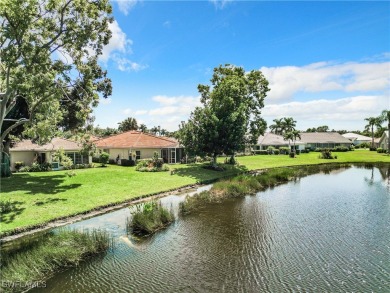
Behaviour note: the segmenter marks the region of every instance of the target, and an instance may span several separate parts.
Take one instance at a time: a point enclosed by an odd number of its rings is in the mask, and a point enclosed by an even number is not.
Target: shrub
[[[283,154],[288,155],[290,152],[290,148],[288,147],[280,147],[279,149],[281,154]]]
[[[337,146],[332,150],[335,152],[345,152],[349,151],[349,148],[348,148],[344,146]]]
[[[262,155],[268,155],[268,151],[266,150],[258,150],[254,152],[257,154]]]
[[[134,234],[142,236],[148,235],[152,234],[161,229],[165,227],[174,221],[173,210],[169,211],[165,208],[159,203],[152,201],[153,202],[148,202],[138,206],[136,211],[133,214],[131,221],[128,221],[127,228]]]
[[[102,166],[106,166],[107,162],[108,164],[109,158],[109,154],[105,152],[102,152],[99,157],[100,158],[100,162]]]
[[[234,158],[236,157],[231,156],[226,158],[225,159],[224,164],[227,164],[234,165],[238,164],[238,161]]]
[[[291,158],[295,158],[296,153],[294,152],[290,152],[289,157]]]
[[[108,162],[108,164],[116,165],[116,161],[113,159],[109,159]]]
[[[122,159],[121,160],[121,165],[124,166],[135,166],[135,162],[134,160]]]
[[[155,154],[154,158],[150,159],[146,159],[138,160],[137,163],[136,170],[142,172],[152,172],[169,171],[169,167],[168,165],[163,163],[163,159],[162,158],[158,158],[158,155],[156,151]]]
[[[15,166],[15,168],[18,172],[19,170],[19,169],[25,166],[25,165],[24,161],[18,161],[14,163]]]
[[[374,147],[370,147],[369,150],[372,151],[376,151],[376,148]]]
[[[332,153],[330,149],[324,149],[321,153],[320,158],[323,159],[333,159],[338,157],[334,157],[333,158]]]
[[[376,152],[377,151],[379,153],[386,153],[386,150],[382,148],[377,148]]]
[[[313,151],[317,152],[321,152],[324,150],[321,148],[317,148]]]
[[[280,154],[280,150],[278,149],[276,149],[272,152],[276,155],[279,155]]]
[[[0,200],[0,212],[3,214],[11,212],[15,208],[16,204],[17,203],[10,201],[12,200]]]

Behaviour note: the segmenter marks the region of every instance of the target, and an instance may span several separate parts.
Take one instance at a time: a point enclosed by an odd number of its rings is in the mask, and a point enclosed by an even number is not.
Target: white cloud
[[[111,58],[112,58],[114,54],[119,52],[124,54],[129,53],[131,53],[131,48],[129,47],[133,44],[132,40],[128,39],[126,35],[122,30],[116,20],[113,21],[113,22],[109,24],[109,28],[112,32],[112,36],[110,40],[108,45],[106,45],[103,49],[103,53],[100,57],[100,61],[106,62]]]
[[[132,61],[124,57],[122,57],[115,55],[113,58],[114,62],[116,63],[117,67],[120,71],[134,71],[136,72],[147,68],[148,67],[147,65],[143,65]]]
[[[268,99],[275,101],[285,101],[291,98],[296,94],[300,92],[310,92],[341,91],[348,92],[381,91],[386,89],[390,83],[390,62],[360,63],[353,62],[336,64],[331,62],[323,62],[315,63],[300,67],[296,66],[268,67],[263,67],[260,69],[269,81],[271,90],[268,94]]]
[[[364,126],[364,118],[372,116],[377,116],[382,110],[390,107],[390,98],[385,95],[380,95],[376,96],[357,96],[332,100],[327,100],[323,99],[304,102],[292,102],[281,104],[274,104],[266,105],[262,111],[265,119],[269,122],[276,118],[287,117],[292,117],[297,120],[298,128],[304,130],[307,128],[322,125],[327,125],[332,128],[339,129],[343,128],[346,123],[354,123],[358,125]]]
[[[134,112],[134,115],[144,115],[148,113],[148,111],[146,110],[138,110]]]
[[[137,3],[138,2],[140,2],[136,0],[116,0],[119,10],[125,15],[127,16],[130,10],[132,10]]]
[[[209,0],[209,2],[211,2],[214,6],[217,10],[218,9],[222,10],[228,3],[234,1],[232,0]]]
[[[129,108],[127,108],[123,110],[123,114],[127,115],[131,113],[133,111]]]

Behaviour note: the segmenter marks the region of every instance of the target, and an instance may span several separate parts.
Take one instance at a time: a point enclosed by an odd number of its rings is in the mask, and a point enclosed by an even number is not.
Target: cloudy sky
[[[117,123],[128,117],[133,117],[150,127],[159,125],[171,131],[177,129],[180,121],[187,120],[192,110],[200,104],[197,84],[209,84],[213,69],[221,64],[232,64],[244,67],[247,71],[258,69],[262,71],[270,83],[271,90],[266,98],[263,114],[269,125],[276,118],[292,116],[301,130],[326,124],[332,129],[363,130],[365,123],[364,118],[377,115],[384,109],[390,109],[390,2],[357,2],[255,1],[140,1],[112,0],[115,20],[111,25],[112,39],[101,57],[101,63],[108,71],[113,83],[113,94],[108,100],[103,100],[94,112],[96,125],[103,127],[117,127]]]

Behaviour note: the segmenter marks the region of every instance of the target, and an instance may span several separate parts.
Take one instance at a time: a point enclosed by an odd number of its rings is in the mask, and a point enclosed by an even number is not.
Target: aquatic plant
[[[129,231],[134,234],[139,236],[143,236],[150,235],[154,233],[159,230],[164,228],[174,221],[174,215],[172,209],[170,211],[162,206],[161,203],[157,203],[156,201],[151,201],[138,206],[136,211],[133,214],[132,219],[128,221],[127,226]]]
[[[1,292],[19,292],[24,291],[38,282],[44,283],[44,280],[53,273],[65,267],[75,266],[81,261],[93,255],[99,254],[104,252],[113,245],[112,239],[107,232],[99,230],[85,231],[67,230],[63,229],[55,233],[50,233],[41,238],[36,244],[27,246],[13,254],[5,255],[2,252],[0,277],[2,281],[1,288]]]

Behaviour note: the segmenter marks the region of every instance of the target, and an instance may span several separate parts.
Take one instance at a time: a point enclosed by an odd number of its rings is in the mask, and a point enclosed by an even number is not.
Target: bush
[[[349,151],[349,148],[348,148],[344,146],[337,146],[332,150],[335,152],[345,152]]]
[[[295,158],[296,153],[294,152],[290,152],[289,157],[291,158]]]
[[[254,152],[257,154],[260,155],[268,155],[268,151],[266,150],[258,150]]]
[[[317,148],[313,151],[317,152],[321,152],[324,150],[321,148]]]
[[[36,162],[35,162],[28,168],[22,167],[20,170],[20,172],[40,172],[50,171],[51,169],[51,165],[50,163],[46,163],[40,164]],[[22,170],[23,168],[23,171]]]
[[[330,149],[324,149],[321,153],[320,158],[323,159],[335,159],[338,157],[334,157],[333,158],[332,153]]]
[[[376,152],[377,150],[377,153],[386,153],[386,150],[382,148],[377,148]]]
[[[376,151],[376,148],[374,147],[370,147],[369,150],[372,151]]]
[[[100,158],[100,162],[102,166],[104,166],[108,163],[109,159],[109,154],[105,152],[102,152],[99,157]]]
[[[134,160],[122,159],[121,160],[121,165],[124,166],[135,166],[135,162]]]
[[[158,154],[156,151],[152,159],[146,159],[138,160],[137,163],[136,170],[142,172],[152,172],[169,171],[169,167],[166,163],[165,165],[162,158],[158,158]]]
[[[288,147],[280,147],[279,149],[281,154],[283,154],[288,155],[290,152],[290,148]]]
[[[234,165],[238,164],[238,161],[234,158],[236,157],[231,157],[233,156],[225,158],[224,164],[227,164]]]
[[[108,164],[115,165],[116,165],[116,161],[113,159],[109,159],[108,162]]]
[[[132,233],[141,236],[150,235],[161,229],[165,227],[174,221],[173,211],[169,211],[165,208],[159,203],[152,201],[153,202],[148,202],[138,206],[137,210],[133,214],[133,218],[127,223],[128,230],[131,230]]]
[[[15,164],[15,168],[18,172],[19,170],[19,169],[25,166],[25,165],[24,161],[17,161],[19,162],[15,162],[14,166]]]
[[[16,205],[16,203],[10,200],[0,200],[0,212],[3,214],[8,213],[15,209]]]
[[[278,149],[276,149],[272,152],[276,155],[279,155],[280,154],[280,150]]]

